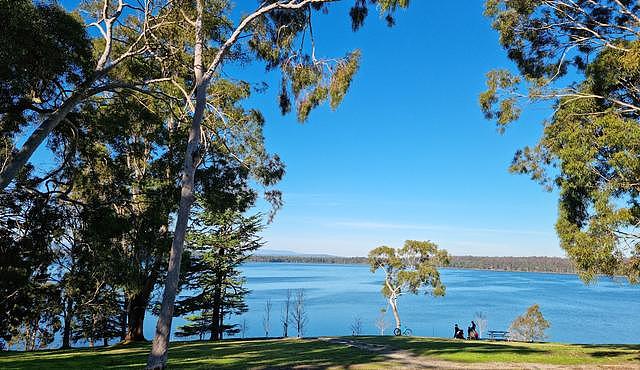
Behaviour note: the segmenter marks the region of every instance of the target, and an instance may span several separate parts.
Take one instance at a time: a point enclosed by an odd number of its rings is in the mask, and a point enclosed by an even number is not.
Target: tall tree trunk
[[[103,346],[106,347],[108,346],[108,339],[109,341],[108,332],[108,326],[109,322],[108,318],[105,318],[103,326]]]
[[[127,322],[129,307],[129,302],[126,293],[123,292],[123,303],[120,315],[120,340],[124,342],[126,338],[128,325]]]
[[[132,296],[129,300],[127,316],[127,327],[125,341],[126,342],[146,341],[144,334],[144,321],[149,298],[140,293]]]
[[[62,338],[62,344],[61,348],[66,349],[71,348],[71,323],[73,315],[73,301],[70,297],[66,297],[66,306],[64,314],[64,326]]]
[[[148,358],[147,369],[165,369],[167,361],[167,355],[176,294],[178,287],[180,272],[180,265],[191,207],[195,199],[194,191],[195,173],[199,160],[199,155],[201,135],[201,124],[203,119],[207,96],[208,80],[203,79],[204,69],[202,56],[204,44],[202,26],[204,9],[202,0],[196,2],[197,14],[195,24],[194,65],[196,92],[196,103],[183,164],[181,195],[180,202],[169,259],[169,264],[166,277],[161,309],[157,323],[151,351]]]
[[[395,297],[389,297],[389,302],[391,306],[393,315],[396,323],[396,327],[397,329],[401,329],[401,323],[400,318],[397,307],[397,301]]]
[[[224,278],[224,274],[222,269],[218,268],[216,272],[216,280],[214,290],[212,306],[212,323],[211,340],[220,340],[221,338],[220,332],[222,328],[220,322],[221,322],[222,298],[222,286]],[[224,257],[224,248],[220,248],[218,254],[218,261],[222,261]]]
[[[142,341],[146,341],[144,334],[144,321],[147,309],[153,289],[156,284],[158,276],[158,271],[160,267],[161,259],[158,259],[156,263],[152,266],[151,271],[145,279],[144,284],[141,290],[128,298],[127,327],[127,331],[125,339],[126,342]]]
[[[221,304],[219,311],[219,322],[218,326],[219,334],[219,339],[221,340],[223,339],[224,329],[224,308]]]
[[[221,292],[219,284],[216,284],[214,291],[212,309],[212,327],[210,340],[220,340],[220,328],[221,330],[220,324],[221,296]]]
[[[210,340],[216,341],[221,339],[219,334],[220,332],[220,303],[219,301],[220,297],[220,293],[218,287],[216,286],[214,293],[212,308],[212,315],[211,324],[212,324],[210,336]]]

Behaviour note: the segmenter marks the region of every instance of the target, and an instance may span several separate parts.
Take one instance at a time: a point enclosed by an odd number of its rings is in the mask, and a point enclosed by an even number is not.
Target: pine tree
[[[245,313],[249,309],[243,299],[250,292],[244,287],[245,281],[238,268],[251,254],[263,244],[257,234],[262,228],[260,215],[244,216],[236,210],[230,210],[217,214],[204,210],[198,217],[196,230],[190,233],[187,246],[190,254],[190,264],[186,271],[184,288],[188,289],[190,295],[176,302],[176,316],[192,312],[200,312],[188,318],[191,323],[179,328],[178,336],[190,336],[196,334],[201,337],[208,332],[210,340],[221,340],[224,333],[232,335],[238,332],[236,325],[226,323],[224,318]]]

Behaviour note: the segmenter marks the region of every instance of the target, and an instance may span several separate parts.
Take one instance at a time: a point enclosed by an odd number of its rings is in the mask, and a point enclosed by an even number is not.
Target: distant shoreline
[[[488,271],[509,272],[529,272],[557,274],[577,275],[569,259],[558,257],[491,257],[469,256],[452,256],[449,265],[444,267],[454,269],[462,269]],[[251,262],[280,263],[304,263],[327,264],[367,264],[367,257],[362,257],[316,256],[287,256],[279,255],[275,256],[263,255],[254,255],[247,260]]]

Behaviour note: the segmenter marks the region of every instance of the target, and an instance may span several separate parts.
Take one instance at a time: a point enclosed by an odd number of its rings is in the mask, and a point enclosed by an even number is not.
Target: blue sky
[[[482,14],[482,0],[432,2],[412,0],[410,9],[397,13],[397,25],[390,29],[372,11],[362,31],[353,34],[348,17],[349,1],[333,4],[328,15],[319,15],[314,26],[318,56],[340,56],[355,48],[362,50],[361,67],[343,104],[334,112],[325,106],[314,111],[305,125],[298,124],[293,116],[282,117],[277,107],[278,74],[265,74],[260,65],[249,66],[240,73],[236,68],[226,70],[235,77],[255,82],[266,81],[271,87],[266,94],[254,97],[247,103],[263,110],[266,118],[266,137],[268,148],[281,156],[287,166],[287,175],[278,187],[284,192],[285,205],[263,235],[270,249],[284,249],[307,253],[327,253],[339,255],[365,255],[371,249],[380,245],[400,246],[405,239],[432,240],[455,255],[537,255],[562,256],[554,230],[557,194],[548,193],[525,176],[513,175],[506,171],[517,148],[535,143],[541,132],[541,122],[552,113],[547,107],[528,106],[521,120],[500,136],[492,123],[484,119],[478,105],[478,94],[484,89],[485,73],[495,67],[512,67],[498,43],[498,37]],[[76,1],[64,1],[66,6]]]

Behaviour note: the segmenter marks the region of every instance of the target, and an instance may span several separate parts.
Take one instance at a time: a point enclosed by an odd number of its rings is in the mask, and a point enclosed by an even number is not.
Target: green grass
[[[640,367],[640,345],[591,345],[575,344],[541,343],[502,342],[488,341],[466,341],[437,338],[411,337],[361,337],[357,339],[367,343],[382,344],[395,348],[407,350],[416,355],[445,360],[470,363],[502,362],[515,363],[530,363],[563,365],[592,364],[604,365],[611,364],[626,364]]]
[[[318,340],[305,340],[288,339],[284,340],[226,340],[218,343],[210,342],[172,342],[169,354],[169,369],[232,369],[290,367],[297,365],[305,365],[324,368],[346,368],[352,365],[363,365],[367,368],[375,367],[384,360],[374,354],[341,345],[328,343]],[[132,344],[130,345],[118,345],[105,348],[41,351],[27,353],[19,352],[10,352],[0,353],[0,369],[98,369],[102,368],[117,369],[140,369],[145,366],[150,344]]]
[[[294,340],[276,340],[226,340],[218,343],[210,342],[183,342],[171,343],[169,367],[173,369],[235,369],[258,368],[288,368],[299,365],[315,368],[353,369],[388,368],[391,364],[384,356],[341,345],[314,339]],[[356,337],[355,339],[367,343],[382,344],[391,348],[407,350],[417,356],[424,356],[424,360],[433,359],[470,363],[482,363],[493,362],[553,364],[562,365],[587,364],[598,364],[603,365],[616,364],[640,367],[640,345],[569,345],[553,343],[515,343],[479,341],[461,341],[433,338],[411,337],[374,337]],[[150,344],[134,344],[130,345],[118,345],[106,348],[41,351],[28,353],[16,352],[0,352],[0,369],[139,369],[144,367]]]

